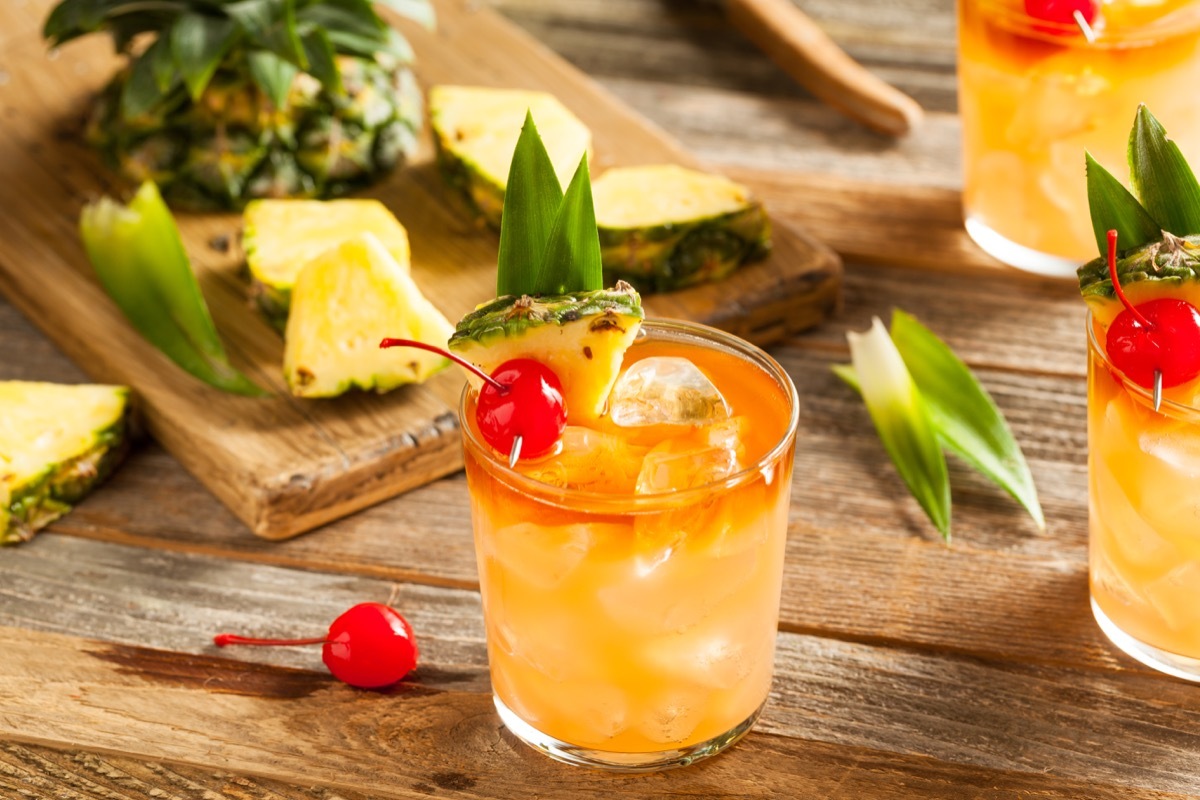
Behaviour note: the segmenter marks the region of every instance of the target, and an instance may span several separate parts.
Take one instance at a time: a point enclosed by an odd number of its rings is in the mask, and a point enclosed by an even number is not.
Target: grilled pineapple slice
[[[379,200],[346,199],[330,201],[308,200],[260,200],[249,203],[244,212],[244,246],[247,264],[252,280],[252,291],[265,314],[281,328],[287,318],[292,288],[300,271],[308,262],[342,241],[358,233],[369,232],[375,235],[403,270],[409,270],[410,252],[407,230]]]
[[[367,232],[352,236],[306,264],[295,281],[285,335],[284,374],[293,395],[304,397],[334,397],[354,388],[384,392],[405,384],[422,382],[449,364],[444,356],[417,350],[380,350],[379,343],[386,336],[409,338],[444,347],[454,328],[422,294],[410,276],[375,235]]]
[[[527,112],[532,113],[561,186],[567,186],[583,154],[591,149],[591,132],[551,94],[531,91],[442,85],[432,87],[429,93],[429,105],[438,163],[446,180],[465,200],[471,211],[495,230],[499,230],[510,163]]]
[[[593,194],[606,280],[624,279],[643,291],[668,291],[726,277],[745,262],[765,255],[770,250],[770,223],[761,203],[744,187],[724,177],[668,164],[610,169],[593,182]]]
[[[66,513],[113,470],[128,448],[129,390],[124,387],[97,385],[61,385],[37,382],[9,381],[0,383],[0,544],[12,544],[30,539],[35,532]]]

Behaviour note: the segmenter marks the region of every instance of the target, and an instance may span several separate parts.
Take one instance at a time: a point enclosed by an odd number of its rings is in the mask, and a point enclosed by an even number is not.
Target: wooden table
[[[792,216],[847,254],[846,308],[837,321],[773,349],[801,388],[801,420],[774,692],[758,728],[732,751],[707,763],[661,775],[621,777],[560,766],[523,746],[503,729],[491,708],[465,483],[456,475],[309,535],[278,544],[257,540],[156,445],[145,443],[106,487],[28,545],[0,552],[0,795],[7,797],[210,798],[512,797],[1122,798],[1200,797],[1200,688],[1151,673],[1108,647],[1087,609],[1083,306],[1070,284],[1032,280],[998,269],[964,242],[957,216],[957,130],[953,112],[953,20],[950,0],[806,0],[801,4],[858,57],[920,99],[930,113],[923,131],[897,144],[866,133],[819,107],[725,27],[716,3],[685,0],[501,0],[496,6],[708,160],[758,187],[777,212]],[[1050,524],[1041,534],[1003,494],[954,462],[955,544],[941,544],[890,468],[862,407],[827,367],[847,358],[844,334],[895,306],[911,311],[952,343],[994,394],[1031,461]],[[218,653],[208,642],[216,630],[313,632],[355,602],[393,599],[420,635],[423,660],[414,682],[384,694],[353,691],[326,676],[313,650],[247,649]],[[85,377],[9,306],[0,300],[0,378],[78,381]],[[896,268],[906,264],[940,267],[945,274]]]

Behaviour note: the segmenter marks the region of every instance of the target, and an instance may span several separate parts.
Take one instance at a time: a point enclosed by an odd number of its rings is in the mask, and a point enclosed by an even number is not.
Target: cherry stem
[[[1117,271],[1117,244],[1118,232],[1114,229],[1109,229],[1107,233],[1107,258],[1110,275],[1115,292],[1121,302],[1138,322],[1148,329],[1155,328],[1146,317],[1138,311],[1128,299],[1119,281]]]
[[[505,392],[510,388],[491,377],[476,365],[459,356],[437,346],[413,340],[390,338],[384,338],[379,345],[381,349],[396,347],[411,347],[436,353],[448,358],[474,374],[501,392]]]
[[[319,644],[324,644],[327,640],[325,636],[312,638],[287,640],[279,639],[264,639],[244,637],[232,634],[223,633],[215,635],[213,641],[219,648],[232,644],[263,646],[293,646]]]

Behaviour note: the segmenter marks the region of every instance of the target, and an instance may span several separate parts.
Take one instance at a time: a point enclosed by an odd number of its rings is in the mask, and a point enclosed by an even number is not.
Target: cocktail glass
[[[649,320],[625,357],[625,368],[645,357],[686,357],[699,367],[725,396],[731,415],[710,425],[620,428],[605,418],[594,429],[568,428],[561,455],[513,469],[482,440],[474,423],[474,392],[464,391],[462,406],[466,462],[495,705],[508,728],[521,740],[561,761],[621,771],[648,771],[684,765],[717,753],[747,733],[769,696],[779,607],[798,407],[794,384],[774,360],[748,343],[705,326]],[[632,492],[632,481],[646,481],[645,462],[653,444],[668,441],[654,452],[671,454],[651,476],[650,493]],[[752,459],[735,469],[718,468],[717,461],[738,455]],[[693,447],[701,441],[714,445],[713,452]]]
[[[1087,323],[1089,349],[1088,432],[1089,465],[1090,587],[1093,613],[1104,633],[1125,653],[1154,668],[1177,677],[1200,681],[1200,491],[1200,407],[1165,398],[1156,413],[1151,392],[1124,377],[1108,359],[1102,342],[1104,330],[1089,312]]]
[[[1013,266],[1044,274],[1073,277],[1077,265],[1097,255],[1086,193],[1084,151],[1089,151],[1103,165],[1124,164],[1132,111],[1142,102],[1154,110],[1187,157],[1200,158],[1200,105],[1194,101],[1195,84],[1200,71],[1200,3],[1187,0],[1107,0],[1100,4],[1091,42],[1078,27],[1037,20],[1026,13],[1024,0],[958,0],[959,113],[961,118],[964,174],[963,205],[967,232],[986,252]]]

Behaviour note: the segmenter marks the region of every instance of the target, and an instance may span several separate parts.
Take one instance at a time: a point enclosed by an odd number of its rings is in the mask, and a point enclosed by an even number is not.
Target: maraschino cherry
[[[250,638],[224,633],[214,636],[214,643],[221,647],[233,644],[268,646],[283,646],[323,644],[322,659],[334,677],[354,687],[367,689],[384,687],[398,682],[416,667],[418,649],[411,626],[401,615],[389,606],[378,603],[363,603],[354,606],[335,619],[325,636],[303,639],[283,640]]]
[[[1035,19],[1065,25],[1074,25],[1079,24],[1079,17],[1089,26],[1095,21],[1098,10],[1098,3],[1094,0],[1025,0],[1024,7],[1027,14]]]
[[[476,420],[483,438],[496,450],[510,454],[510,465],[514,465],[520,457],[533,458],[548,453],[560,439],[566,424],[566,413],[561,382],[552,369],[534,359],[520,358],[504,362],[489,375],[474,364],[441,348],[413,340],[384,338],[379,347],[413,347],[441,354],[474,373],[484,381],[476,403]]]
[[[1119,282],[1117,266],[1117,230],[1109,230],[1107,234],[1108,248],[1108,266],[1115,293],[1125,308],[1112,323],[1107,331],[1106,346],[1109,359],[1125,376],[1140,386],[1154,389],[1156,410],[1161,399],[1161,388],[1176,386],[1190,381],[1200,374],[1200,311],[1188,302],[1173,298],[1161,298],[1134,305],[1130,302]]]

